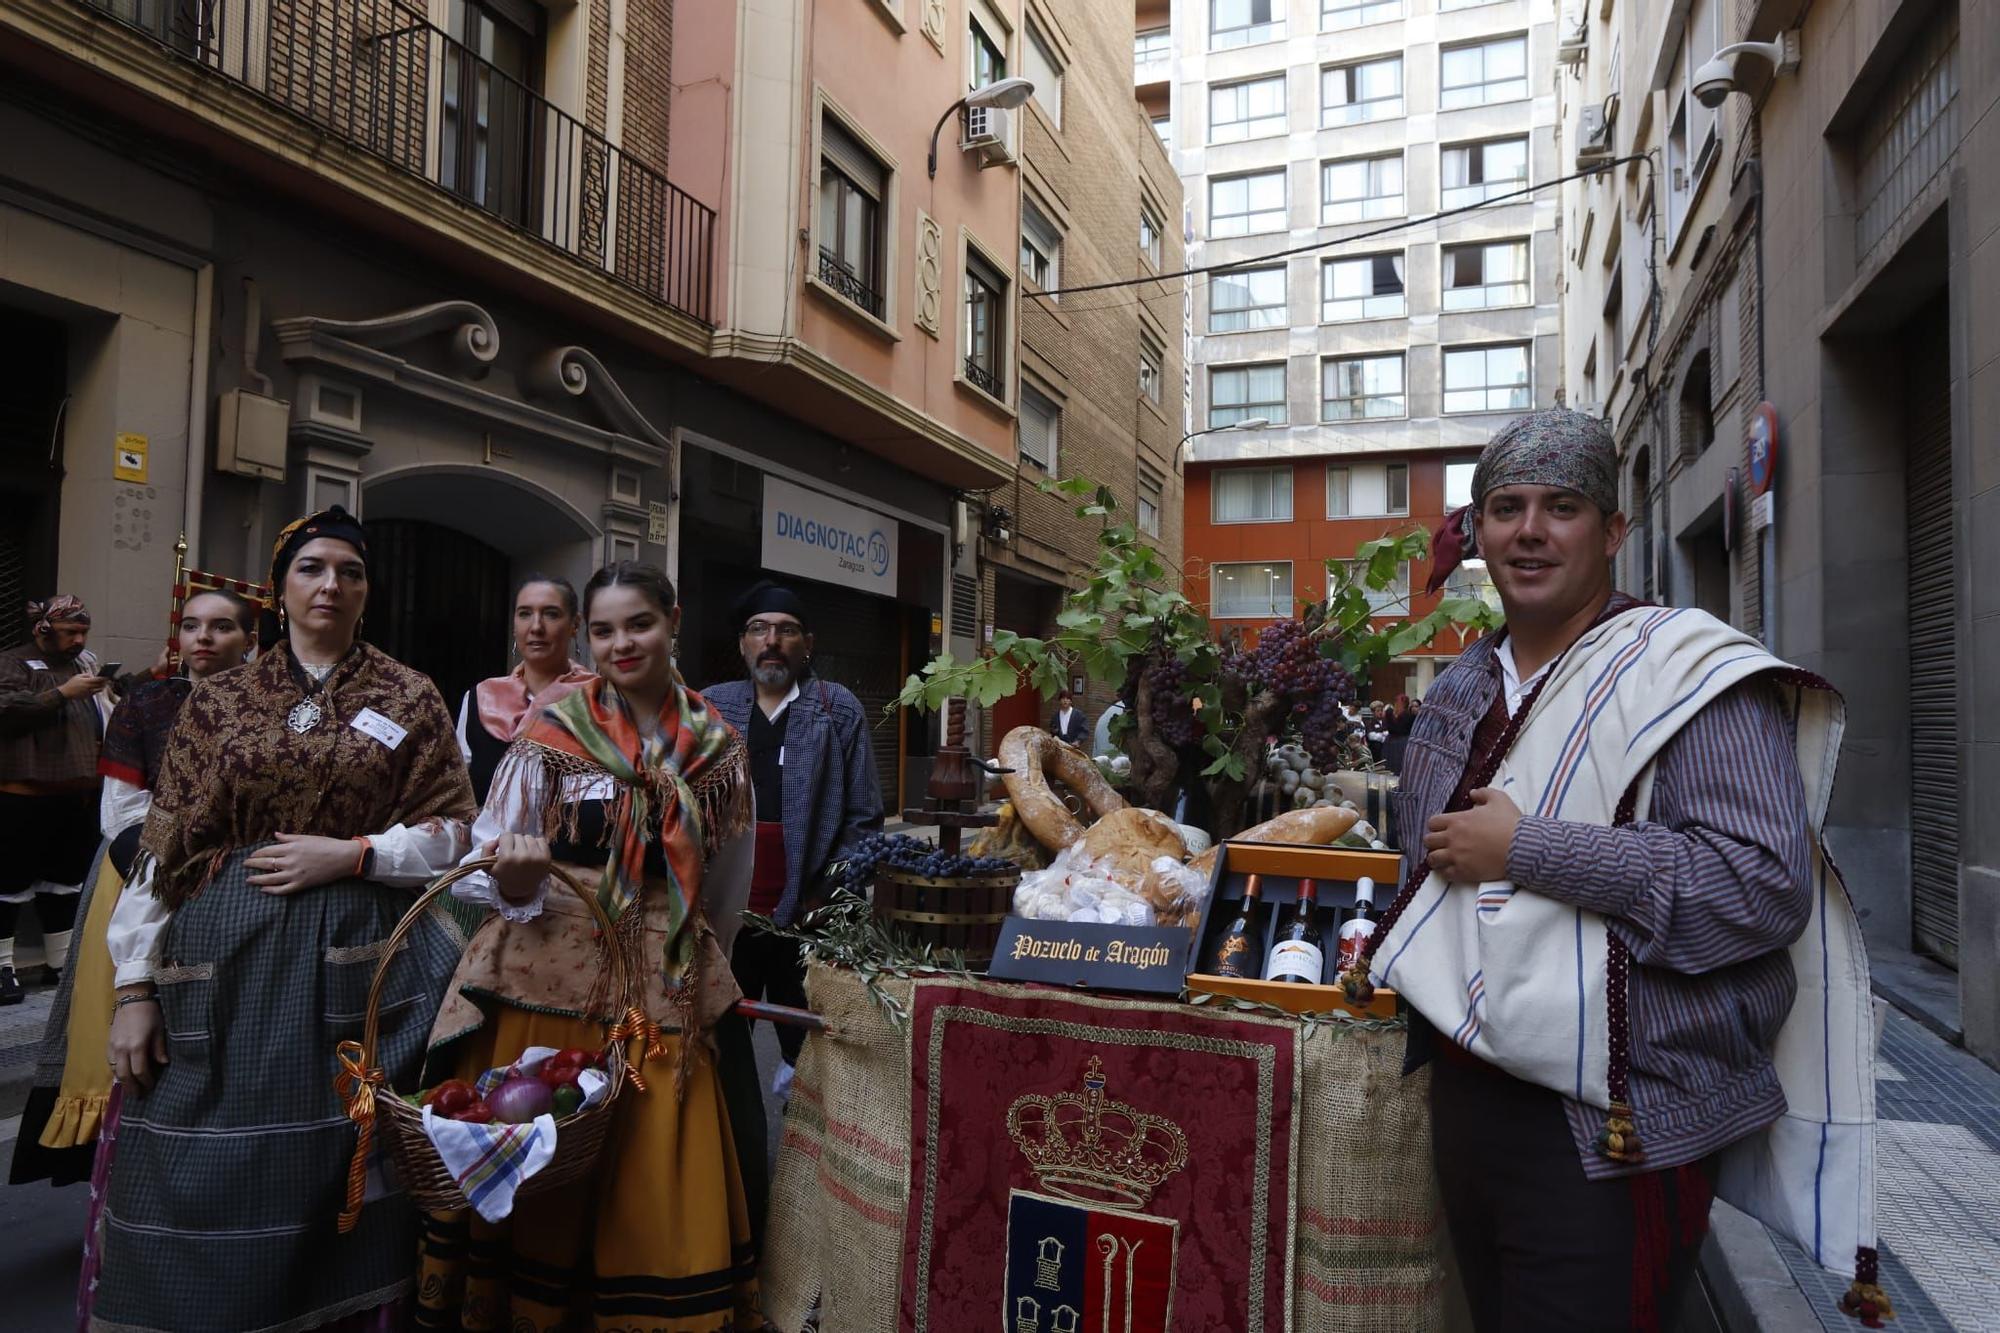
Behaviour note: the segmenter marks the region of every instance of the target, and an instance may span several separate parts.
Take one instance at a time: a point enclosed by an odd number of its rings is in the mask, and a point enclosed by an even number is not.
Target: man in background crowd
[[[1073,745],[1081,745],[1090,731],[1083,714],[1074,705],[1074,697],[1069,690],[1065,689],[1058,692],[1056,710],[1052,717],[1049,729],[1058,739]]]
[[[128,688],[150,677],[143,671],[114,680],[99,672],[99,662],[86,646],[92,618],[82,602],[71,595],[58,595],[26,605],[32,631],[29,643],[0,652],[0,849],[0,1005],[19,1004],[25,996],[14,966],[15,933],[21,907],[32,900],[43,933],[45,966],[55,974],[65,967],[78,896],[98,844],[98,754],[109,690]],[[165,653],[154,670],[164,672]]]
[[[756,809],[756,841],[749,909],[788,927],[830,891],[825,872],[845,848],[882,825],[882,807],[864,708],[848,688],[815,675],[807,607],[792,590],[765,580],[749,590],[734,608],[747,678],[717,683],[700,691],[705,699],[746,737]],[[795,941],[746,929],[735,940],[732,959],[736,979],[746,997],[801,1008],[805,1005],[803,964]],[[785,1094],[804,1038],[804,1029],[779,1025],[777,1033],[784,1060],[772,1090]]]

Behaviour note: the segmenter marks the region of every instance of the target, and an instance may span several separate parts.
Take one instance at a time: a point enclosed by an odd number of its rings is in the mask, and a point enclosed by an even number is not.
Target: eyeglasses
[[[795,621],[779,622],[772,622],[759,619],[747,623],[742,630],[743,635],[756,639],[763,639],[774,632],[781,641],[791,642],[802,638],[805,632],[804,627]]]

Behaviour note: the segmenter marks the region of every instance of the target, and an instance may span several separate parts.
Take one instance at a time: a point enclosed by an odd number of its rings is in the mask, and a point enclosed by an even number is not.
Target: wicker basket
[[[381,1133],[397,1166],[405,1192],[425,1211],[456,1211],[471,1206],[423,1129],[423,1113],[389,1088],[375,1060],[378,1035],[378,1007],[388,970],[404,940],[432,902],[464,876],[493,866],[491,858],[467,863],[440,877],[408,910],[389,939],[368,994],[362,1042],[342,1042],[339,1055],[343,1070],[335,1082],[350,1115],[361,1127],[341,1230],[348,1230],[359,1213],[361,1188],[372,1132]],[[532,1197],[583,1177],[591,1171],[609,1130],[615,1105],[630,1075],[623,1043],[625,1024],[608,1024],[605,1068],[610,1083],[604,1099],[557,1122],[557,1144],[549,1163],[516,1189],[515,1200]],[[614,946],[614,929],[595,896],[558,864],[550,872],[586,905],[598,926],[620,1012],[629,1011],[633,993],[622,951]]]
[[[874,912],[888,928],[912,942],[961,951],[969,968],[983,968],[991,959],[1020,878],[1019,869],[987,875],[950,878],[927,877],[887,868],[877,871],[873,894]]]

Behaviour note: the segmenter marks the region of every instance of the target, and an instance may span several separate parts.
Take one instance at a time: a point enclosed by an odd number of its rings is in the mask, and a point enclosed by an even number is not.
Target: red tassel
[[[1679,1226],[1679,1242],[1682,1247],[1696,1246],[1707,1233],[1713,1196],[1709,1178],[1696,1164],[1682,1164],[1676,1171],[1676,1189]]]
[[[1648,1172],[1630,1178],[1634,1216],[1634,1242],[1631,1287],[1631,1325],[1635,1333],[1656,1333],[1659,1328],[1658,1298],[1666,1283],[1670,1254],[1662,1172]]]

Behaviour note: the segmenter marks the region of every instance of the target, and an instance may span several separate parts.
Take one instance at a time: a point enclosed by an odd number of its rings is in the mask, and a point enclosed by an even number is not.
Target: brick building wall
[[[1182,496],[1173,456],[1183,433],[1183,281],[1177,278],[1118,290],[1047,297],[1025,275],[1021,285],[1021,383],[1059,407],[1060,427],[1053,470],[1022,460],[1014,482],[985,496],[987,507],[1003,506],[1015,516],[1009,543],[981,540],[983,621],[1038,616],[1042,623],[1002,625],[1024,633],[1050,634],[1063,594],[1095,559],[1099,523],[1074,517],[1075,499],[1037,490],[1044,477],[1085,478],[1112,488],[1121,518],[1136,521],[1141,491],[1157,500],[1159,533],[1147,536],[1177,583],[1182,551]],[[1177,272],[1183,267],[1180,183],[1134,93],[1130,74],[1134,21],[1130,0],[1027,0],[1025,24],[1062,65],[1061,122],[1040,97],[1017,113],[1022,203],[1040,212],[1061,235],[1058,289]],[[1160,358],[1158,403],[1141,390],[1141,333]],[[1140,252],[1142,209],[1164,224],[1158,266]],[[1091,684],[1081,704],[1093,719],[1116,697],[1111,687]],[[1026,699],[990,710],[1004,732],[1012,716],[1025,717]]]
[[[623,94],[622,149],[658,170],[665,170],[669,160],[669,110],[671,91],[674,5],[671,0],[630,0],[626,7],[626,42]]]
[[[607,128],[610,27],[609,14],[610,0],[594,0],[590,7],[588,37],[589,45],[586,84],[586,121],[590,128],[602,134]]]

